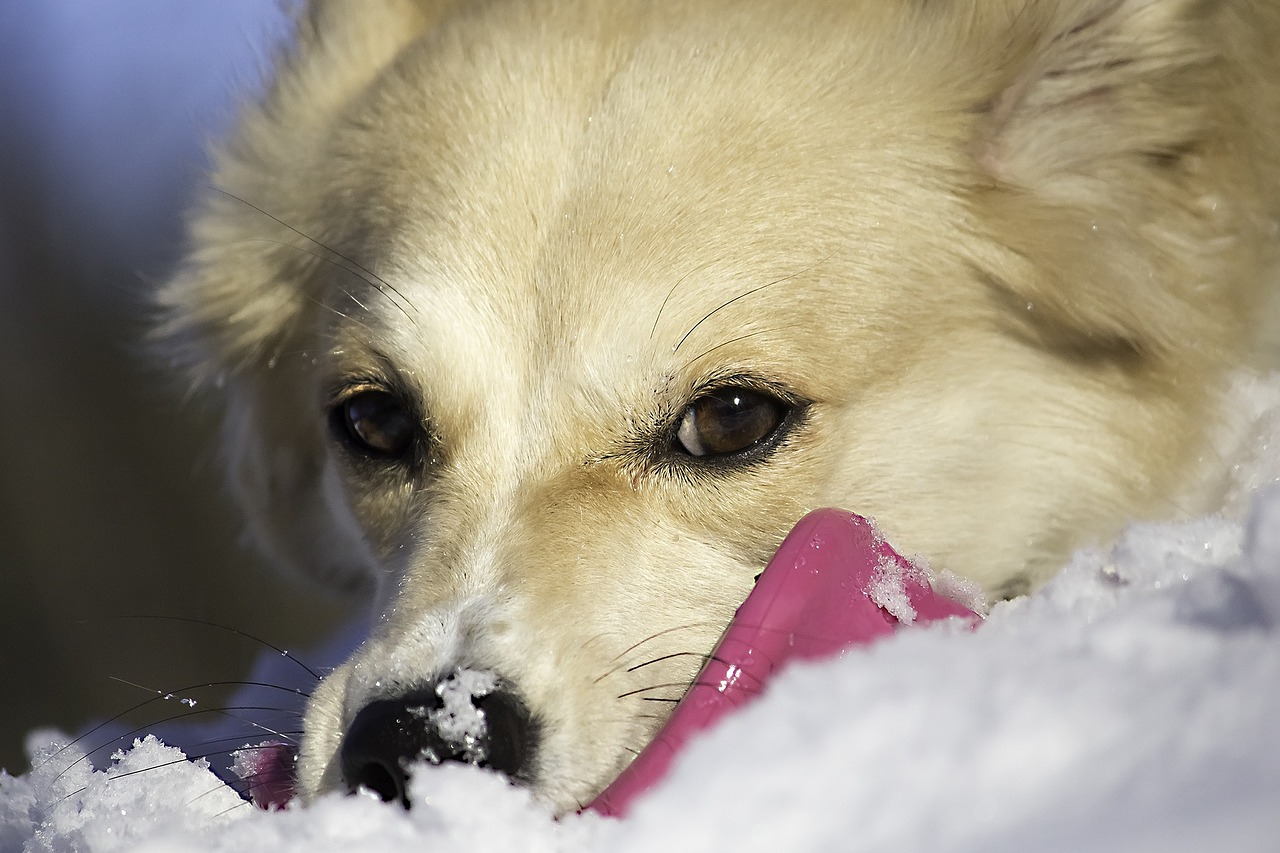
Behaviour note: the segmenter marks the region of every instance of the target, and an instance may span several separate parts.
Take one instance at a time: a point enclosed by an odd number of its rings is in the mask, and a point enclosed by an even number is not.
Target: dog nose
[[[351,792],[367,787],[385,801],[399,800],[407,809],[410,765],[420,761],[438,764],[451,760],[489,768],[517,779],[527,768],[534,743],[534,724],[527,707],[514,692],[504,688],[492,674],[473,670],[456,670],[428,687],[391,698],[372,701],[359,712],[348,729],[339,751],[344,783]]]

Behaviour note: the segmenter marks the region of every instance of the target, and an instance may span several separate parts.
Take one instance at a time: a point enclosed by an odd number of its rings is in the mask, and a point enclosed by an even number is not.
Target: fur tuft
[[[1276,266],[1275,242],[1267,239],[1278,217],[1276,194],[1260,179],[1276,167],[1274,140],[1280,132],[1274,92],[1245,91],[1231,83],[1243,62],[1269,63],[1261,54],[1239,55],[1255,39],[1275,40],[1275,23],[1260,8],[1190,0],[1089,0],[1081,2],[1027,4],[1011,25],[1018,48],[996,96],[985,104],[974,147],[976,160],[993,183],[975,196],[975,208],[1001,251],[978,262],[986,281],[1023,316],[1027,330],[1041,341],[1083,355],[1162,358],[1188,365],[1179,355],[1193,350],[1192,361],[1227,363],[1250,351],[1253,340],[1241,339],[1237,331],[1274,282],[1268,274],[1242,284],[1233,272],[1242,262],[1266,270]],[[1202,308],[1207,299],[1225,304],[1222,313],[1208,318]]]

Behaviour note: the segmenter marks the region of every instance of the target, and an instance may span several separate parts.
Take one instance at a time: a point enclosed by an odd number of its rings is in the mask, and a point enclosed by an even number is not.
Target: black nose
[[[407,793],[410,764],[421,761],[437,764],[447,761],[458,761],[496,770],[516,779],[527,769],[534,744],[535,727],[525,704],[512,692],[492,680],[471,678],[477,674],[463,669],[449,674],[429,687],[392,698],[372,701],[356,715],[339,749],[344,782],[351,792],[363,787],[375,792],[385,801],[399,800],[407,808],[409,804]]]

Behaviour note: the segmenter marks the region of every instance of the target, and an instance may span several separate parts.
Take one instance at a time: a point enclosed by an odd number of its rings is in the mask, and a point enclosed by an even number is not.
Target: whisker
[[[230,736],[201,741],[191,745],[196,748],[202,748],[214,745],[244,741],[249,736],[243,734],[236,736]],[[198,757],[203,757],[237,751],[245,751],[269,748],[259,744],[257,745],[244,745],[236,747],[229,747],[223,750],[214,750]],[[277,736],[285,739],[292,743],[297,743],[296,738],[304,734],[303,730],[283,730],[276,732]],[[303,712],[299,711],[294,715],[301,718]],[[287,711],[281,713],[293,713]]]
[[[219,779],[222,784],[207,789],[186,802],[184,805],[190,807],[202,799],[218,791],[229,788],[241,798],[241,802],[231,806],[219,813],[219,815],[226,813],[247,803],[247,791],[241,791],[231,781]]]
[[[245,807],[252,807],[252,802],[247,799],[242,799],[241,802],[231,806],[212,816],[216,818]]]
[[[650,341],[656,335],[656,331],[661,318],[671,298],[679,287],[692,275],[696,272],[704,271],[711,266],[711,262],[708,261],[690,270],[680,277],[667,293],[661,304],[654,321],[650,336]]]
[[[162,769],[166,767],[177,766],[185,764],[191,761],[209,757],[205,755],[194,756],[184,756],[185,757],[178,759],[174,759],[164,762],[146,767],[113,774],[108,774],[106,778],[107,782],[117,781],[144,773]],[[222,753],[215,752],[208,755],[217,755]]]
[[[671,718],[669,714],[635,714],[634,719],[649,719],[664,722]]]
[[[355,324],[372,335],[375,333],[374,329],[366,323],[341,310],[340,309],[312,296],[308,295],[308,300],[320,308],[329,312],[342,319]],[[362,303],[349,291],[344,288],[340,288],[344,294],[362,308],[366,313],[370,310]]]
[[[344,264],[339,264],[330,258],[310,252],[300,247],[294,247],[318,259],[328,261],[352,274],[356,275],[380,291],[393,293],[404,304],[396,304],[400,311],[412,320],[405,307],[411,304],[394,286],[355,260],[335,250],[262,208],[234,194],[217,187],[209,187],[214,191],[243,204],[292,232],[328,254],[341,260]]]
[[[158,725],[183,719],[215,713],[246,724],[264,732],[296,743],[296,738],[290,737],[256,721],[237,716],[234,712],[263,712],[290,713],[292,709],[287,709],[269,706],[231,706],[227,707],[190,710],[184,713],[173,714],[134,728],[117,736],[95,748],[94,752],[110,743],[116,743],[145,732]],[[86,753],[62,769],[54,778],[59,779],[72,769],[89,759],[90,754]],[[39,766],[44,767],[57,756],[91,733],[86,733],[58,750]],[[100,724],[94,731],[101,728],[104,724]]]
[[[800,327],[802,324],[789,324],[789,325],[767,329],[763,329],[752,332],[727,340],[708,349],[685,363],[684,369],[687,369],[696,362],[719,349],[733,344],[759,335],[772,333]]]
[[[113,781],[172,766],[179,766],[189,762],[204,760],[237,752],[248,751],[269,748],[261,746],[244,746],[204,752],[196,754],[188,754],[183,758],[171,760],[150,766],[108,775],[106,781]],[[223,780],[225,785],[234,789],[237,783],[248,783],[248,789],[255,786],[246,779],[239,779],[232,780]]]
[[[160,701],[168,701],[179,694],[207,688],[234,686],[261,687],[291,693],[307,699],[309,694],[299,689],[261,682],[232,680],[208,682],[184,687],[165,693],[154,691],[158,694],[113,716],[78,736],[48,756],[39,766],[42,767],[51,762],[64,752],[91,737],[97,732],[147,706]],[[208,713],[220,709],[212,708],[196,711],[190,706],[186,706],[191,710],[146,725],[113,739],[117,740],[130,734],[134,734],[158,723],[182,718],[197,713]],[[283,708],[265,709],[289,714],[293,709]],[[121,679],[115,679],[123,683],[131,683]],[[151,689],[135,685],[131,685],[146,690]]]
[[[106,781],[113,781],[168,767],[181,765],[192,761],[203,760],[236,752],[265,748],[261,746],[245,746],[204,752],[197,754],[185,754],[183,758],[168,761],[142,768],[108,775]],[[88,790],[86,786],[75,790],[56,800],[55,804],[63,802]],[[222,779],[222,784],[243,796],[235,784],[247,781],[242,779],[230,780]],[[55,780],[60,778],[68,771],[87,758],[85,756],[67,767],[56,776]],[[231,709],[209,709],[212,710],[272,710],[250,707]],[[220,789],[215,787],[196,797],[198,799]],[[164,722],[190,715],[178,715],[157,722]],[[126,737],[130,734],[134,734],[146,727],[141,728],[120,737]],[[250,784],[247,789],[251,791],[254,785]],[[231,737],[222,740],[233,740]]]
[[[581,650],[585,650],[592,644],[607,637],[610,632],[599,632],[582,643],[579,648]]]
[[[240,801],[213,816],[217,817],[246,806],[255,806],[262,809],[275,811],[284,804],[279,801],[267,804],[257,803],[254,799],[255,792],[264,788],[271,788],[279,784],[279,779],[259,779],[252,777],[247,779],[221,780],[223,784],[205,791],[186,803],[190,806],[200,799],[219,790],[229,788],[240,797]]]
[[[251,243],[262,243],[279,246],[297,251],[323,262],[343,271],[362,278],[359,274],[328,256],[288,242],[266,238],[255,238],[245,241]],[[319,306],[331,311],[344,319],[353,319],[347,314],[310,295],[309,300]],[[365,312],[369,313],[370,309],[345,287],[340,287],[341,292],[353,301]],[[388,300],[407,317],[409,316],[403,307],[394,299]],[[371,330],[367,325],[361,324],[364,328]],[[381,289],[375,284],[375,289]]]
[[[649,660],[632,666],[626,669],[626,673],[634,672],[644,667],[672,659],[682,657],[696,657],[700,659],[704,662],[710,658],[709,654],[693,652],[676,652],[655,658]]]
[[[712,626],[713,623],[701,621],[674,626],[652,634],[637,642],[625,649],[613,659],[615,661],[638,648],[648,642],[676,631]]]
[[[670,682],[651,685],[619,694],[616,698],[621,699],[626,698],[650,691],[662,689],[679,688],[685,691],[690,686],[688,682]],[[680,701],[678,699],[670,701]]]
[[[343,294],[349,298],[353,302],[362,310],[366,313],[370,313],[369,307],[367,306],[348,289],[344,287],[345,288],[340,288]],[[365,328],[369,328],[366,325]]]
[[[215,622],[189,617],[170,615],[163,615],[128,614],[100,617],[104,619],[121,620],[164,620],[204,626],[214,628],[249,640],[278,653],[302,669],[317,682],[321,680],[322,676],[309,666],[286,650],[257,636],[241,630]],[[82,624],[87,620],[82,620]]]
[[[694,686],[707,687],[718,690],[721,686],[718,682],[695,680],[691,683],[681,682],[674,682],[655,684],[629,691],[619,695],[618,700],[655,690],[674,688],[681,688],[683,692],[681,698],[671,699],[652,697],[640,697],[646,701],[679,702],[685,693]],[[735,684],[736,689],[758,694],[762,691],[762,686],[739,683]],[[718,658],[713,658],[723,663],[724,661]]]
[[[70,792],[54,801],[53,805],[57,805],[62,803],[85,792],[89,788],[85,786]]]
[[[792,275],[782,279],[778,279],[756,287],[728,300],[706,314],[691,327],[679,341],[672,351],[676,353],[692,333],[713,315],[733,304],[765,289],[788,280],[797,274]]]
[[[633,644],[614,657],[611,662],[616,664],[595,678],[592,683],[597,684],[612,675],[622,670],[627,666],[627,662],[622,659],[627,655],[649,642],[676,631],[709,626],[713,623],[703,622],[696,622],[683,625],[675,626],[653,634]]]
[[[811,271],[827,261],[832,256],[828,255],[827,257],[810,266],[753,288],[728,300],[706,314],[689,329],[672,350],[673,353],[678,351],[697,328],[717,313],[733,304],[773,286],[794,280],[803,274]]]

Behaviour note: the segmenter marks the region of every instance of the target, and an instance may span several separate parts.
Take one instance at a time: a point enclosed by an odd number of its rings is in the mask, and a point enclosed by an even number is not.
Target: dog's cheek
[[[613,553],[587,556],[594,577],[572,578],[564,583],[529,581],[524,587],[532,596],[514,624],[543,627],[512,633],[494,653],[519,667],[531,707],[540,715],[542,735],[534,780],[539,795],[558,809],[571,809],[595,796],[651,738],[689,682],[751,583],[752,571],[719,551],[672,531],[670,524],[632,525],[654,541],[634,541],[626,531],[609,531],[606,523],[599,526],[601,536],[626,545]],[[609,565],[616,567],[616,575],[603,571]]]
[[[255,544],[279,567],[301,578],[319,583],[345,595],[366,598],[375,591],[378,576],[368,548],[335,495],[325,443],[323,417],[313,400],[314,375],[309,363],[295,365],[281,358],[277,364],[237,375],[227,383],[223,443],[231,488],[244,512],[246,526]]]
[[[324,499],[329,517],[348,541],[355,543],[366,556],[366,564],[373,567],[378,583],[384,582],[388,573],[402,572],[418,550],[412,544],[423,539],[424,518],[428,518],[429,486],[419,472],[390,468],[370,472],[339,457],[341,450],[332,448],[323,476]]]

